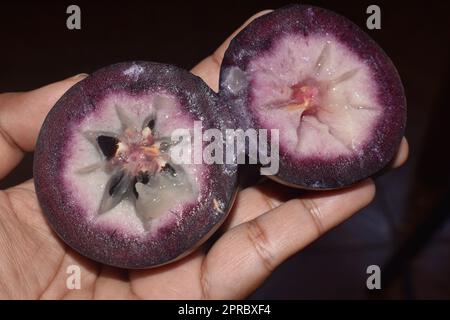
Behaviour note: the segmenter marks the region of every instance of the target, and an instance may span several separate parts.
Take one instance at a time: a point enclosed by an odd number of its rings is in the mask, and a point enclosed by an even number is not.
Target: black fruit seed
[[[118,147],[119,140],[117,138],[109,136],[99,135],[101,136],[97,137],[97,142],[102,152],[107,159],[109,159],[113,157],[117,151]]]

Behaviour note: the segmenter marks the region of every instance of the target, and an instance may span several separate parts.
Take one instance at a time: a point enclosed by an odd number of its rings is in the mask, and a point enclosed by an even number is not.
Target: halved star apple
[[[232,41],[225,54],[221,68],[220,93],[222,100],[227,104],[242,128],[279,129],[280,170],[273,178],[288,185],[311,189],[331,189],[346,186],[370,176],[384,168],[396,154],[404,132],[406,117],[406,102],[401,80],[391,60],[375,42],[357,26],[345,18],[328,10],[306,5],[293,5],[280,9],[256,19],[240,32]]]
[[[169,65],[144,62],[132,62],[113,65],[96,72],[70,89],[56,104],[47,116],[38,138],[35,155],[34,175],[37,195],[43,210],[52,226],[65,242],[86,256],[106,264],[126,268],[146,268],[164,264],[181,257],[200,245],[224,220],[232,204],[236,190],[236,165],[179,163],[171,157],[171,149],[182,144],[192,144],[194,121],[202,121],[202,129],[221,129],[227,123],[226,117],[216,118],[220,112],[220,104],[215,94],[198,78],[188,72]],[[182,128],[188,135],[174,140],[173,133]]]

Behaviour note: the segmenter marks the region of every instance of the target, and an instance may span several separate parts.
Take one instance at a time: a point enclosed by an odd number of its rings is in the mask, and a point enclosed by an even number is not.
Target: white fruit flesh
[[[377,98],[376,85],[372,79],[370,70],[356,54],[329,35],[311,35],[307,37],[296,35],[286,35],[278,41],[266,53],[251,61],[246,71],[246,78],[250,86],[251,103],[250,108],[260,124],[267,128],[279,129],[281,145],[289,154],[299,158],[318,156],[325,160],[360,152],[369,139],[382,111]],[[230,79],[229,84],[243,83],[242,79],[234,82]],[[235,70],[229,75],[243,75]]]
[[[133,97],[127,94],[118,94],[110,95],[98,104],[95,113],[87,117],[80,123],[73,126],[73,134],[68,144],[71,148],[66,159],[64,169],[64,180],[67,186],[71,191],[74,202],[82,204],[88,219],[105,227],[120,231],[131,236],[151,234],[157,229],[180,218],[184,207],[199,201],[201,196],[199,191],[203,187],[207,173],[200,165],[182,165],[182,171],[174,178],[157,173],[155,179],[146,184],[136,182],[137,199],[125,199],[116,204],[105,202],[101,199],[107,192],[107,184],[113,173],[105,168],[105,158],[88,134],[102,132],[119,137],[126,128],[133,128],[139,131],[144,121],[153,115],[156,119],[155,130],[156,138],[169,137],[175,129],[185,128],[189,130],[193,128],[193,121],[181,108],[174,97],[164,94],[151,94],[147,96]],[[107,206],[106,210],[100,209],[101,203]],[[148,129],[143,129],[142,135],[148,134]],[[127,147],[119,144],[119,149]]]

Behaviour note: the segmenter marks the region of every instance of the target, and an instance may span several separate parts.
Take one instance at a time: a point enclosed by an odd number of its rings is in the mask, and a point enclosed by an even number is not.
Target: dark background
[[[447,1],[407,2],[379,1],[309,1],[308,3],[328,8],[346,16],[361,27],[381,45],[396,65],[403,80],[408,100],[408,123],[406,135],[410,143],[410,157],[406,165],[375,179],[378,187],[375,201],[367,208],[292,258],[276,271],[263,287],[256,291],[253,298],[450,298],[450,274],[449,171],[448,140],[450,64],[450,6]],[[128,1],[124,2],[98,1],[16,2],[0,5],[0,92],[29,90],[83,72],[90,72],[112,63],[129,60],[146,60],[170,63],[189,69],[216,49],[227,36],[253,14],[264,9],[280,7],[290,1],[167,1],[156,2]],[[1,189],[31,177],[32,155],[28,155],[15,171],[0,183]],[[367,265],[380,264],[382,271],[382,290],[369,292],[365,287]],[[379,4],[382,14],[382,29],[370,31],[365,26],[367,16],[366,9],[369,4]],[[66,25],[66,7],[74,3],[81,7],[82,30],[67,30]]]

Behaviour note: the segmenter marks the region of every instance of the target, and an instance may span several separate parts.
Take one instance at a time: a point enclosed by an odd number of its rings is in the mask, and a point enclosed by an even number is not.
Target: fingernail
[[[79,74],[78,74],[74,76],[71,77],[71,79],[83,79],[89,76],[89,74],[85,73],[81,73]]]

